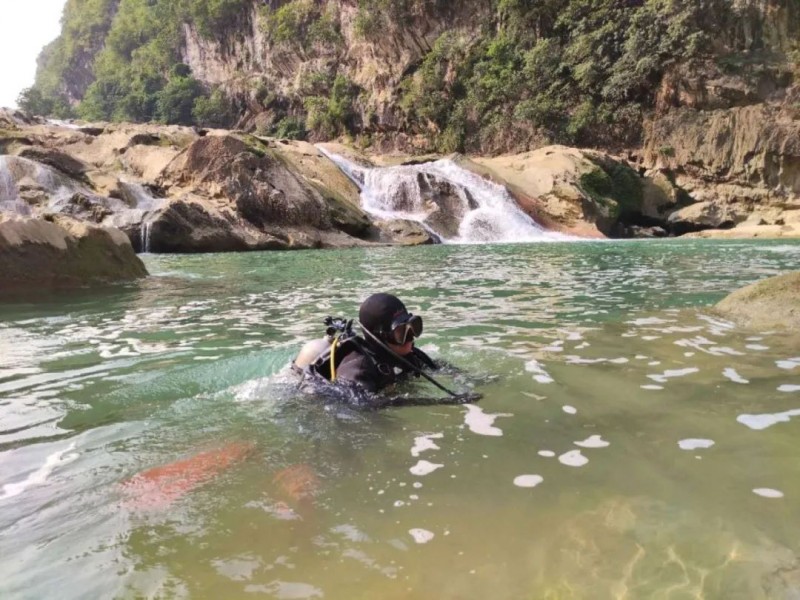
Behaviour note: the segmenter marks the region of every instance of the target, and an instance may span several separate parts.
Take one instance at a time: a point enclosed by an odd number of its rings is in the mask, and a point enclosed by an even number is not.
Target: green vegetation
[[[87,120],[140,121],[158,120],[166,123],[231,125],[236,117],[230,102],[221,97],[221,90],[210,92],[192,76],[189,67],[180,63],[180,49],[183,42],[182,26],[184,22],[193,23],[201,34],[211,36],[235,25],[242,10],[251,4],[250,0],[68,0],[64,13],[62,35],[42,53],[36,84],[22,93],[18,102],[22,108],[38,114],[62,116],[79,116]],[[82,80],[90,82],[82,91],[77,84]],[[80,100],[76,107],[70,104],[69,98]]]
[[[596,167],[581,176],[579,182],[582,189],[593,199],[600,204],[611,207],[613,217],[623,217],[628,213],[636,214],[640,212],[643,199],[642,181],[636,172],[627,165],[608,159],[602,159],[598,157],[595,161]]]
[[[42,52],[36,84],[20,96],[20,105],[32,112],[97,120],[159,121],[218,127],[233,125],[239,116],[236,108],[268,112],[258,127],[281,137],[321,139],[345,134],[361,140],[379,139],[387,113],[390,127],[425,137],[436,150],[498,152],[549,142],[620,149],[640,142],[643,114],[653,108],[655,91],[670,66],[692,59],[713,59],[720,68],[758,73],[761,54],[721,47],[719,30],[741,20],[731,0],[463,0],[355,0],[358,9],[352,24],[359,45],[373,45],[375,57],[386,56],[384,39],[403,40],[407,47],[420,49],[421,57],[401,74],[376,82],[375,86],[397,85],[381,91],[380,107],[375,101],[376,93],[364,94],[349,80],[357,63],[362,77],[370,64],[349,59],[344,43],[341,3],[331,0],[67,0],[62,36]],[[224,43],[248,35],[254,13],[278,69],[295,69],[281,74],[280,86],[272,79],[274,70],[256,74],[249,69],[250,57],[230,56],[230,61],[242,61],[236,82],[250,81],[250,85],[228,84],[237,97],[227,99],[223,89],[212,89],[186,66],[174,67],[182,60],[186,24],[192,24],[201,36],[220,41],[223,54],[235,46]],[[436,41],[424,36],[434,22],[451,24]],[[787,60],[798,62],[800,48],[794,45]]]
[[[333,14],[333,5],[328,5],[327,9],[314,0],[290,0],[277,8],[273,8],[267,3],[261,9],[261,26],[273,43],[281,45],[292,45],[306,52],[309,44],[319,44],[331,46],[336,46],[342,42],[341,34],[338,23]]]
[[[329,96],[312,96],[305,99],[305,108],[308,114],[306,122],[307,129],[318,132],[325,137],[330,138],[347,131],[353,120],[353,103],[356,93],[356,88],[344,76],[339,75],[334,80]]]

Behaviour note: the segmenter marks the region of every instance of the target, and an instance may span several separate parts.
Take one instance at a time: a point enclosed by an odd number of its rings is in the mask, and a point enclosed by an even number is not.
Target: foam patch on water
[[[580,450],[572,450],[561,455],[558,459],[564,465],[572,467],[580,467],[585,465],[590,461],[584,456],[583,456]]]
[[[534,380],[542,384],[549,384],[554,382],[554,380],[545,370],[541,364],[536,359],[532,359],[525,364],[525,370],[533,375]]]
[[[415,528],[410,530],[409,529],[409,533],[414,540],[417,544],[425,544],[431,541],[435,536],[433,532],[423,529],[419,528]]]
[[[727,368],[723,370],[723,375],[730,380],[735,383],[744,384],[749,384],[749,380],[745,379],[740,375],[737,372],[734,368]]]
[[[516,477],[513,482],[515,486],[523,488],[533,488],[537,486],[543,482],[543,477],[535,474],[529,475],[521,475]]]
[[[792,384],[782,384],[777,389],[781,392],[788,393],[800,391],[800,385]]]
[[[412,457],[418,457],[423,452],[431,450],[438,450],[441,448],[432,440],[441,439],[444,437],[442,433],[436,433],[420,436],[415,438],[414,445],[411,450]]]
[[[767,488],[756,488],[752,490],[755,494],[765,498],[776,499],[783,498],[784,496],[783,492],[775,489]]]
[[[665,320],[660,318],[654,317],[650,317],[648,318],[641,318],[634,320],[625,322],[628,324],[639,326],[654,325],[667,324],[675,321]]]
[[[417,464],[409,469],[411,473],[417,476],[425,476],[445,466],[442,464],[437,464],[424,460],[420,460]]]
[[[693,338],[676,340],[673,344],[683,347],[691,348],[713,356],[744,356],[743,353],[728,347],[717,346],[716,343],[702,336]]]
[[[498,437],[503,435],[503,431],[499,428],[493,425],[495,420],[500,417],[509,417],[514,416],[507,413],[489,414],[485,413],[481,408],[475,405],[466,405],[467,412],[465,416],[465,423],[471,432],[481,435]]]
[[[77,453],[70,454],[75,448],[74,442],[66,448],[53,453],[48,456],[42,466],[32,473],[23,481],[3,485],[3,495],[0,495],[0,500],[17,496],[21,494],[31,487],[45,484],[55,469],[60,466],[70,463],[78,457]]]
[[[705,449],[710,448],[715,445],[715,441],[708,439],[685,439],[678,442],[680,449],[684,450],[688,450]]]
[[[660,374],[654,374],[648,375],[648,378],[659,383],[666,383],[668,379],[682,377],[699,372],[699,369],[694,367],[683,368],[685,369],[667,370]]]
[[[603,439],[600,435],[593,435],[586,439],[587,440],[573,442],[576,445],[585,448],[603,448],[607,447],[611,444]]]
[[[784,412],[769,414],[743,414],[737,417],[738,422],[754,430],[762,430],[782,422],[789,422],[792,417],[800,416],[800,409],[795,409]]]
[[[791,358],[789,359],[776,361],[776,365],[780,368],[786,370],[791,370],[799,366],[800,366],[800,357],[795,358]]]
[[[567,413],[568,414],[573,415],[577,414],[577,410],[574,406],[566,405],[562,407],[563,412]]]

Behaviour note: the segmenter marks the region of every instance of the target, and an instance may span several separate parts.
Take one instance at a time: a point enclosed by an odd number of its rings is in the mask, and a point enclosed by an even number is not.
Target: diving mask
[[[423,329],[423,322],[421,317],[408,313],[406,313],[392,323],[392,329],[389,337],[392,342],[398,345],[403,345],[417,337],[421,336]]]

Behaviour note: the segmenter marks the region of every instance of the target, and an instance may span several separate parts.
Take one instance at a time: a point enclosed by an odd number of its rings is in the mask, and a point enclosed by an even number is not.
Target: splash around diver
[[[429,372],[450,372],[459,373],[458,369],[439,361],[435,361],[413,343],[423,333],[423,321],[421,317],[408,312],[405,306],[395,295],[381,293],[372,295],[363,302],[359,310],[358,324],[363,336],[358,335],[353,329],[354,321],[341,318],[327,317],[324,322],[326,328],[325,337],[306,343],[292,364],[292,370],[301,377],[300,387],[304,392],[318,396],[329,402],[340,402],[364,409],[374,409],[402,406],[421,406],[470,403],[481,399],[482,395],[471,391],[458,393],[450,390],[434,378]],[[433,398],[408,394],[388,395],[384,392],[414,378],[425,378],[447,395]]]

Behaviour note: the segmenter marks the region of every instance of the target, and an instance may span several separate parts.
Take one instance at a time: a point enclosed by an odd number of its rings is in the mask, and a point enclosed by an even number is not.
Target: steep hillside
[[[68,0],[62,36],[42,53],[37,84],[23,95],[23,105],[35,111],[64,115],[73,112],[90,120],[164,121],[169,123],[242,126],[265,133],[319,140],[349,133],[363,144],[377,143],[421,151],[465,151],[487,153],[528,149],[549,142],[620,149],[640,146],[645,116],[687,104],[700,108],[724,108],[762,102],[783,102],[797,71],[800,29],[800,0],[541,0],[534,3],[516,0],[272,0]]]

